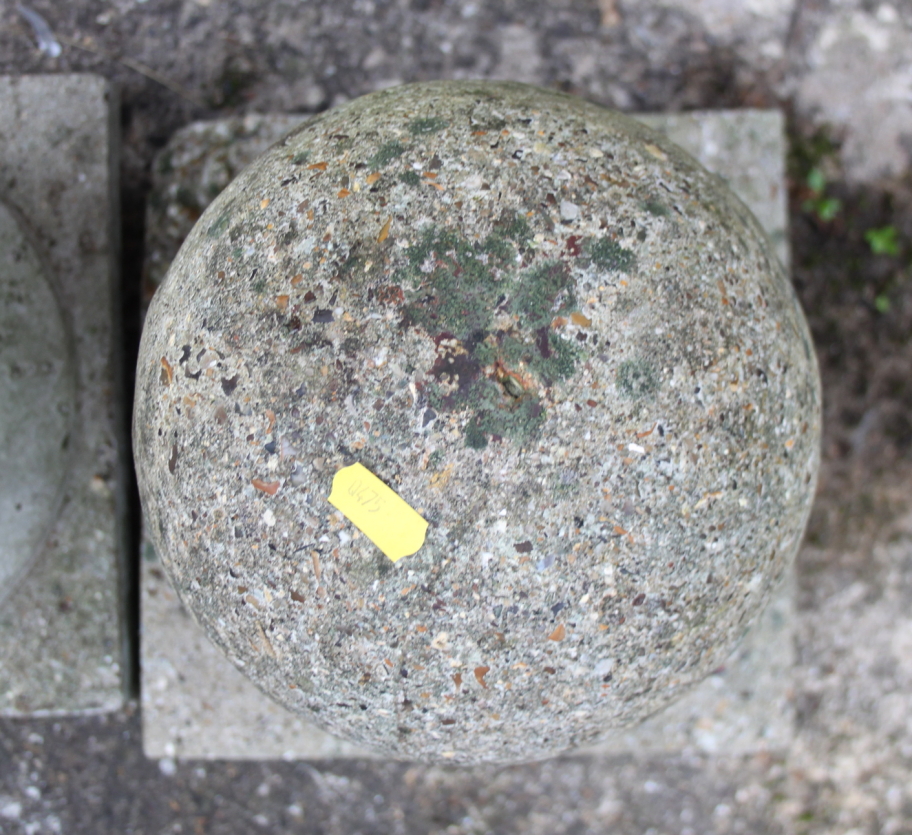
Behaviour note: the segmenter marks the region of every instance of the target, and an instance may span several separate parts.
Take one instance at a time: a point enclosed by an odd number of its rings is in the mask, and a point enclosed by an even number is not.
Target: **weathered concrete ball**
[[[187,608],[234,663],[275,700],[340,735],[401,757],[453,762],[518,761],[543,757],[637,723],[680,695],[724,660],[797,550],[814,492],[820,429],[820,386],[810,337],[793,291],[755,219],[723,185],[663,137],[616,113],[555,92],[507,83],[443,82],[402,87],[365,96],[309,121],[250,167],[208,208],[183,246],[149,312],[139,360],[134,442],[143,502],[153,539]],[[428,523],[422,545],[394,562],[375,544],[382,538],[329,500],[334,480],[365,467]],[[347,480],[346,501],[370,511],[370,484]],[[398,516],[387,523],[386,536],[408,539]]]

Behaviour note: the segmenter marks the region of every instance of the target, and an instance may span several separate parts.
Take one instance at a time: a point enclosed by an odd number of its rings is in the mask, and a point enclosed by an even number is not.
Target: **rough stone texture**
[[[154,540],[180,593],[223,649],[257,684],[292,709],[317,711],[321,726],[406,756],[470,761],[528,759],[588,741],[656,711],[719,665],[796,550],[812,496],[819,441],[819,392],[813,353],[797,303],[755,220],[704,171],[657,134],[578,100],[520,86],[463,84],[387,91],[312,120],[237,179],[203,214],[153,304],[141,348],[135,429],[140,484]],[[394,567],[324,504],[334,470],[359,459],[432,522],[425,547]]]
[[[205,208],[250,162],[302,122],[302,117],[289,115],[253,115],[191,124],[174,137],[155,159],[153,175],[157,186],[149,199],[144,265],[145,303],[161,283],[180,245],[187,236]]]
[[[142,714],[144,751],[151,757],[258,759],[269,757],[307,759],[371,755],[309,725],[268,698],[226,660],[191,619],[165,578],[151,543],[145,543],[142,570]],[[631,732],[614,737],[604,745],[604,752],[704,750],[732,753],[785,749],[792,734],[793,584],[786,581],[730,660],[698,687]],[[196,219],[209,202],[239,171],[300,122],[292,116],[253,116],[193,124],[176,134],[158,158],[147,220],[146,274],[151,290],[162,278]],[[638,117],[665,134],[725,180],[753,211],[785,259],[784,144],[782,115],[775,111],[722,112]]]
[[[249,679],[227,661],[225,657],[193,621],[167,579],[151,544],[145,543],[142,570],[142,742],[145,755],[156,758],[209,759],[321,759],[374,756],[372,752],[343,741],[315,727],[309,720],[291,713],[258,690]]]
[[[34,33],[11,2],[0,8],[0,71],[39,72],[81,69],[107,73],[130,91],[133,106],[125,116],[131,133],[127,179],[142,180],[151,155],[175,128],[213,111],[312,111],[391,84],[435,78],[505,77],[564,88],[627,111],[668,111],[706,107],[795,105],[795,116],[830,128],[844,143],[843,161],[847,178],[860,183],[903,172],[910,161],[904,138],[912,131],[912,105],[907,95],[912,37],[912,6],[895,0],[820,2],[816,0],[658,0],[648,3],[619,0],[575,0],[511,2],[504,0],[348,0],[264,6],[256,0],[233,0],[219,4],[182,0],[104,2],[93,0],[64,5],[36,1],[36,6],[63,40],[63,55],[56,59],[36,51]],[[135,60],[171,85],[153,84],[136,70]]]
[[[912,133],[912,97],[908,94],[912,83],[912,8],[907,4],[869,4],[851,0],[840,3],[808,30],[803,46],[807,69],[802,77],[794,79],[788,86],[801,110],[811,115],[818,124],[825,125],[834,138],[842,140],[840,153],[847,177],[854,182],[875,180],[888,176],[899,176],[908,170],[910,155],[909,137]],[[814,17],[812,5],[805,15]]]
[[[733,3],[728,0],[664,0],[654,5],[667,10],[674,10],[692,20],[698,21],[715,44],[729,46],[758,70],[768,71],[784,58],[789,45],[788,41],[797,5],[796,0],[748,0]],[[619,15],[613,24],[622,22]],[[601,0],[606,5],[617,5]]]
[[[315,760],[376,757],[375,751],[358,747],[321,730],[264,695],[216,648],[192,619],[171,586],[151,545],[146,543],[142,571],[142,742],[145,755],[155,758],[254,760],[271,759]],[[617,733],[585,754],[606,755],[693,751],[731,755],[786,750],[793,736],[793,584],[789,576],[730,658],[692,691],[631,730]]]
[[[843,199],[843,215],[827,225],[801,209],[804,195],[792,191],[794,282],[811,322],[824,377],[825,463],[807,547],[797,561],[800,586],[797,681],[792,698],[798,708],[797,741],[783,757],[674,756],[562,759],[520,768],[441,769],[341,761],[316,763],[148,762],[141,756],[139,711],[65,719],[0,720],[0,806],[22,814],[1,819],[9,835],[57,829],[72,835],[206,831],[220,835],[300,828],[334,834],[379,831],[395,833],[645,833],[905,833],[912,818],[912,733],[901,703],[912,695],[912,652],[894,635],[909,613],[912,542],[908,528],[894,544],[896,516],[908,513],[912,491],[909,434],[902,427],[910,409],[912,283],[904,280],[906,258],[873,257],[861,233],[869,227],[894,223],[903,241],[912,235],[904,165],[896,179],[845,188],[843,170],[826,167],[831,193]],[[30,0],[59,36],[142,62],[199,97],[213,96],[215,110],[195,109],[171,91],[111,58],[66,44],[59,59],[41,53],[14,3],[0,4],[0,71],[20,73],[92,70],[116,81],[123,95],[125,232],[127,287],[136,286],[147,173],[155,153],[178,128],[195,119],[280,108],[314,108],[312,96],[355,96],[396,75],[406,80],[485,74],[498,57],[504,28],[519,20],[536,35],[532,61],[548,83],[640,111],[775,105],[788,109],[793,143],[809,130],[807,110],[788,93],[805,72],[816,32],[852,7],[872,15],[887,6],[899,12],[902,37],[909,43],[908,3],[798,0],[779,79],[751,63],[731,64],[732,41],[708,37],[696,3],[669,14],[657,3],[614,2],[621,23],[599,29],[596,0],[335,0],[283,5],[241,0],[205,4],[194,0],[76,0],[70,3]],[[829,101],[850,119],[840,124],[823,108],[816,115],[866,154],[852,157],[870,171],[892,143],[883,143],[880,121],[863,115],[871,88],[835,87]],[[857,61],[854,42],[844,37],[829,60]],[[758,45],[756,26],[735,33],[744,55]],[[874,308],[874,299],[893,276],[887,315]],[[579,85],[569,75],[570,57],[589,73]],[[896,111],[908,110],[909,100],[900,94],[890,101]],[[750,4],[733,0],[729,9],[735,17]],[[790,172],[800,182],[806,168]]]
[[[115,709],[122,704],[123,658],[118,556],[123,553],[122,489],[115,418],[117,384],[113,317],[117,248],[113,225],[116,215],[116,107],[106,80],[81,74],[50,77],[0,78],[0,184],[6,201],[20,211],[48,265],[72,337],[71,358],[77,382],[70,468],[60,510],[33,566],[0,608],[0,714],[12,715]],[[34,325],[46,340],[57,316],[52,307]]]
[[[75,401],[75,373],[72,363],[70,335],[46,272],[19,219],[0,202],[0,471],[4,476],[0,502],[0,603],[14,588],[21,575],[39,551],[59,507],[68,466]]]
[[[662,132],[695,157],[707,170],[719,174],[729,187],[750,209],[770,239],[776,253],[787,272],[791,263],[787,227],[786,154],[784,135],[784,120],[780,112],[743,109],[717,112],[698,111],[685,114],[660,114],[636,117],[641,121]]]
[[[602,755],[662,753],[670,754],[693,753],[740,755],[775,753],[787,750],[794,737],[793,687],[795,656],[793,636],[795,622],[794,603],[795,587],[793,575],[789,570],[779,588],[773,591],[770,602],[729,657],[693,690],[632,729],[614,733],[598,746],[585,752]]]
[[[191,123],[177,133],[155,159],[146,228],[144,270],[145,299],[146,303],[163,280],[179,248],[208,204],[249,164],[301,123],[305,117],[279,114],[250,114],[240,117]],[[779,112],[746,109],[737,111],[701,111],[684,114],[635,115],[638,120],[668,135],[675,143],[693,155],[707,170],[718,173],[748,206],[770,238],[782,263],[788,268],[790,261],[787,236],[784,125]]]

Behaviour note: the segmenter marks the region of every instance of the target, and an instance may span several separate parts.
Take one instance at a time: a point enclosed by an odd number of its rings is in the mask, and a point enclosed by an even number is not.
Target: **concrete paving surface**
[[[675,111],[705,108],[783,107],[789,118],[793,277],[815,336],[825,391],[824,462],[815,510],[798,564],[794,743],[784,753],[737,756],[729,752],[568,757],[532,766],[459,770],[362,761],[309,763],[148,760],[142,755],[138,709],[80,718],[3,719],[0,723],[0,832],[11,833],[311,832],[316,833],[705,833],[912,833],[912,279],[912,179],[912,4],[905,0],[656,0],[340,0],[299,3],[246,0],[31,0],[24,5],[44,18],[53,37],[40,52],[33,25],[7,0],[0,4],[0,73],[88,71],[105,75],[121,89],[124,340],[134,345],[138,323],[144,212],[153,155],[178,128],[196,119],[260,112],[312,112],[389,84],[429,78],[506,77],[556,87],[629,111]]]

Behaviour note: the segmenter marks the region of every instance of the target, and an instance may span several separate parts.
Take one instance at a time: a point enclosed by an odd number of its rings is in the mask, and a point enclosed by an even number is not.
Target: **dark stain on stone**
[[[404,302],[404,294],[402,288],[397,285],[387,285],[376,288],[374,296],[380,304],[389,305],[398,305]]]
[[[237,386],[239,378],[239,375],[234,375],[231,379],[223,378],[221,381],[221,385],[224,393],[229,396],[234,392]]]
[[[551,358],[552,354],[550,346],[550,331],[549,327],[545,326],[536,331],[536,344],[542,358],[546,360]]]

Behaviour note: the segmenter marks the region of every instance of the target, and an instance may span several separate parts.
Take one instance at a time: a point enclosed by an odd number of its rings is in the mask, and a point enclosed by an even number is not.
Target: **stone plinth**
[[[161,656],[161,643],[157,642],[158,656],[144,652],[150,677],[144,688],[147,752],[154,754],[174,754],[190,756],[227,754],[241,756],[249,753],[240,737],[223,733],[221,746],[217,738],[225,729],[221,721],[218,705],[199,703],[200,690],[178,693],[171,690],[171,685],[187,665],[172,655],[170,661]],[[724,692],[726,686],[739,687],[736,676],[721,671],[689,697],[692,703],[678,702],[680,712],[674,716],[666,714],[650,735],[647,725],[635,735],[640,744],[662,744],[674,746],[694,741],[706,748],[719,743],[749,748],[753,745],[776,745],[787,733],[777,733],[776,724],[783,714],[777,710],[774,716],[750,716],[750,711],[733,710],[726,716],[726,709],[719,710],[727,701]],[[177,605],[173,593],[156,580],[157,565],[151,559],[145,566],[147,596],[144,600],[144,625],[146,640],[150,642],[156,609],[160,616]],[[748,114],[756,120],[750,124],[754,132],[755,152],[762,146],[776,164],[772,168],[781,172],[781,156],[777,160],[776,149],[781,147],[781,122],[774,114]],[[282,741],[270,749],[270,753],[298,756],[327,755],[323,742],[308,750],[308,742],[299,736],[295,745],[294,734],[278,730],[272,737]],[[783,199],[780,180],[773,176],[772,188],[758,186],[758,191],[765,196],[772,216],[779,210],[779,233],[784,228]],[[761,702],[777,701],[773,696],[778,682],[775,676],[749,675],[754,682],[753,696]],[[741,120],[722,114],[714,125],[712,115],[698,116],[696,124],[705,119],[706,135],[724,136],[732,131],[726,125]],[[198,142],[207,129],[199,128],[194,135],[187,134],[183,145],[179,142],[170,148],[171,158],[189,159],[194,156],[193,145]],[[245,715],[258,715],[264,723],[286,721],[296,725],[299,721],[289,715],[283,716],[271,707],[261,711],[258,707]],[[772,629],[788,632],[787,619],[772,617]],[[611,742],[613,747],[637,745],[628,734]],[[732,174],[744,176],[737,159],[729,159]],[[563,220],[573,222],[572,209],[561,206]],[[476,679],[485,677],[484,664],[474,667]],[[190,171],[183,171],[193,188],[198,185]],[[562,640],[564,636],[556,626],[554,642]],[[727,703],[736,704],[746,697],[740,695]],[[782,665],[785,660],[781,655],[775,663]],[[742,647],[741,660],[748,650]],[[169,622],[173,628],[175,620],[172,616]],[[751,661],[758,661],[756,651]],[[487,682],[478,681],[482,689]],[[656,207],[655,216],[662,215]],[[173,633],[170,645],[175,645]],[[757,182],[746,176],[746,181]],[[195,697],[197,708],[192,707]],[[257,754],[263,755],[262,746]],[[694,125],[692,119],[686,127]],[[542,571],[551,567],[543,565]]]
[[[122,441],[118,436],[117,410],[120,336],[113,325],[117,293],[117,106],[106,80],[86,75],[0,77],[0,182],[4,199],[16,212],[46,277],[48,291],[39,283],[30,295],[9,306],[4,298],[3,327],[22,328],[2,349],[3,363],[10,359],[10,344],[19,345],[18,372],[58,381],[34,394],[20,384],[15,416],[4,406],[1,419],[14,428],[17,461],[43,462],[45,486],[42,495],[29,497],[33,513],[42,510],[21,546],[19,562],[30,564],[0,604],[0,714],[9,715],[110,710],[122,705],[126,652],[122,624],[123,594],[118,580],[125,548]],[[2,490],[19,492],[21,475],[5,472]],[[39,412],[57,409],[58,417]],[[22,341],[36,342],[32,351]]]
[[[55,521],[69,469],[70,449],[72,442],[76,379],[72,359],[71,335],[46,271],[21,218],[17,218],[12,210],[0,203],[0,395],[0,467],[6,487],[0,494],[0,603],[15,590],[22,575],[41,551],[48,532]]]

